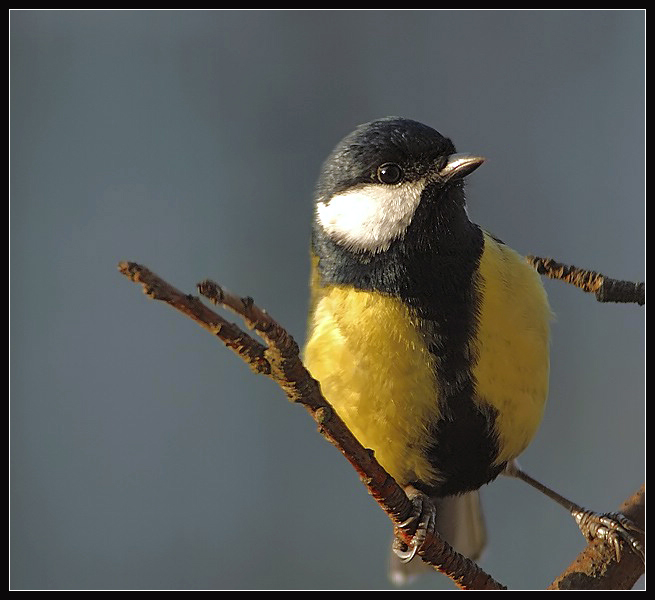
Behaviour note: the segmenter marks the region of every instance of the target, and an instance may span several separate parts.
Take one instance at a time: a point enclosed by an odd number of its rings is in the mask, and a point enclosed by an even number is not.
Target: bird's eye
[[[377,177],[380,182],[386,184],[393,184],[397,183],[401,180],[402,176],[402,170],[397,164],[393,163],[385,163],[378,167],[377,172]]]

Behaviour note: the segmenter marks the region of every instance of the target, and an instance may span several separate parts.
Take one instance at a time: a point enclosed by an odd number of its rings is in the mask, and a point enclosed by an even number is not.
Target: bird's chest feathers
[[[316,307],[305,355],[306,364],[314,377],[320,381],[322,391],[362,444],[375,450],[377,459],[400,482],[416,479],[428,480],[434,477],[433,469],[417,448],[429,438],[426,428],[439,411],[432,358],[420,331],[419,323],[402,301],[379,293],[334,286],[321,298]]]
[[[305,359],[311,374],[320,381],[323,393],[363,445],[374,449],[379,462],[400,482],[421,481],[433,486],[450,479],[463,489],[472,489],[488,480],[504,462],[517,456],[532,438],[540,420],[547,392],[549,306],[537,275],[517,254],[484,234],[485,252],[480,262],[461,262],[448,272],[467,275],[456,282],[444,275],[428,281],[440,281],[439,287],[429,288],[430,303],[421,300],[426,293],[402,299],[395,295],[334,283],[324,287],[315,279],[312,318]],[[470,480],[461,481],[454,476],[465,473]]]

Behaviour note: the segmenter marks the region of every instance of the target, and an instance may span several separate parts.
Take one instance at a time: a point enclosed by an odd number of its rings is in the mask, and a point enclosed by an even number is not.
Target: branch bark
[[[558,279],[575,286],[589,293],[594,293],[598,302],[635,303],[641,305],[645,305],[645,284],[641,282],[633,282],[614,279],[591,270],[586,270],[570,265],[560,263],[552,259],[533,256],[527,256],[526,260],[539,273],[553,279]]]

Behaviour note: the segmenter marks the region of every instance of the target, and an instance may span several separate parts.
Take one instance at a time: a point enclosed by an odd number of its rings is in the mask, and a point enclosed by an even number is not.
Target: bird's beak
[[[443,181],[448,181],[462,178],[469,175],[483,163],[485,159],[484,157],[469,154],[457,153],[449,156],[445,165],[438,172]]]

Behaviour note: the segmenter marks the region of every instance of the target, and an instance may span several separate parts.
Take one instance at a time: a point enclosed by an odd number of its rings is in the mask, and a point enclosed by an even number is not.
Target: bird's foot
[[[409,518],[399,525],[399,529],[406,531],[412,535],[412,541],[408,544],[396,537],[393,542],[392,549],[394,553],[403,563],[407,563],[412,560],[425,541],[428,534],[434,532],[436,520],[436,509],[434,503],[427,495],[409,485],[405,490],[412,504],[412,512]]]
[[[643,544],[634,534],[644,535],[643,531],[624,515],[620,513],[610,513],[600,514],[584,509],[571,511],[571,514],[575,520],[584,536],[589,540],[598,539],[604,540],[613,546],[617,561],[621,558],[621,543],[624,543],[645,562],[645,552]]]

